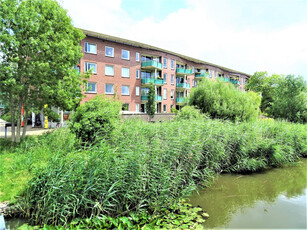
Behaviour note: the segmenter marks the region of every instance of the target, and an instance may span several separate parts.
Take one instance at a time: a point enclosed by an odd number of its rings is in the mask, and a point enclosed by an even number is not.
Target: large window
[[[167,84],[167,74],[165,72],[163,75],[163,83],[166,84]]]
[[[105,87],[105,93],[108,94],[114,94],[114,88],[113,84],[106,84]]]
[[[171,60],[171,69],[174,69],[174,60]]]
[[[122,67],[122,77],[127,77],[128,79],[130,75],[129,72],[129,68]]]
[[[85,71],[87,71],[91,70],[93,74],[96,74],[97,72],[97,64],[95,63],[85,62]]]
[[[172,73],[171,78],[171,83],[173,86],[174,82],[174,75]]]
[[[136,96],[139,96],[140,94],[140,87],[136,86]]]
[[[171,89],[171,99],[174,99],[174,91],[175,90]]]
[[[122,88],[122,95],[129,95],[129,86],[127,86],[123,85]]]
[[[97,45],[95,44],[90,43],[86,42],[85,43],[85,52],[88,53],[97,54]]]
[[[106,65],[105,68],[105,75],[114,76],[114,66]]]
[[[129,60],[130,58],[130,51],[126,50],[122,50],[122,59],[124,59]]]
[[[163,67],[166,68],[167,68],[167,58],[163,58]]]
[[[136,61],[139,62],[140,60],[140,53],[138,52],[136,52]]]
[[[167,97],[167,89],[165,89],[167,88],[163,89],[163,99],[165,99],[166,101]]]
[[[105,49],[105,56],[112,57],[114,57],[114,48],[112,47],[106,46]]]
[[[96,83],[88,82],[87,85],[86,92],[89,93],[96,93],[97,92]]]

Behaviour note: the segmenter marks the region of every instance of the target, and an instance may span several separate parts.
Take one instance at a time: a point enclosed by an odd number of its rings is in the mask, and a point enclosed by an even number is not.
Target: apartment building
[[[123,102],[123,110],[134,112],[145,112],[145,106],[148,96],[148,84],[153,83],[155,87],[156,97],[156,111],[159,113],[169,113],[172,108],[180,109],[186,99],[189,95],[192,88],[196,86],[201,79],[208,78],[213,80],[218,78],[228,84],[234,84],[238,89],[243,90],[246,81],[250,76],[247,74],[183,55],[145,44],[107,35],[86,30],[82,30],[86,36],[81,43],[82,49],[84,56],[80,61],[80,72],[92,69],[92,75],[88,81],[88,85],[84,90],[85,97],[82,102],[87,101],[99,94],[104,94],[111,97],[115,95]]]

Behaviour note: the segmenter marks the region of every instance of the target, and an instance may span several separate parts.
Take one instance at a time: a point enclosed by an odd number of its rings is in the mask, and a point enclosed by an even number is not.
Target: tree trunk
[[[19,143],[20,141],[20,137],[21,121],[21,112],[22,104],[20,101],[19,105],[17,113],[18,113],[17,116],[17,129],[15,142]]]
[[[28,114],[28,110],[25,106],[24,111],[24,125],[22,135],[22,139],[25,138],[27,129],[27,124]]]
[[[15,142],[15,112],[13,100],[12,93],[10,93],[10,105],[11,121],[11,141],[14,142]]]

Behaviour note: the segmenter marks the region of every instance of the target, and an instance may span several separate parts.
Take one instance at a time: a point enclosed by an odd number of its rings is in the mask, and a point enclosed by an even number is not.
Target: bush
[[[192,89],[190,94],[189,105],[195,106],[203,112],[211,116],[212,118],[227,119],[234,121],[242,121],[253,120],[257,118],[259,114],[260,110],[259,108],[261,101],[260,97],[256,94],[252,92],[243,92],[238,90],[231,84],[226,84],[225,82],[208,80],[209,79],[203,79],[200,84],[196,87]]]
[[[197,109],[193,106],[184,106],[178,113],[177,117],[175,118],[180,119],[190,119],[204,117],[201,113],[199,109]]]
[[[100,95],[86,102],[77,108],[76,112],[72,114],[71,119],[70,127],[71,131],[75,133],[78,139],[80,139],[84,143],[93,143],[100,139],[104,138],[108,139],[112,133],[117,124],[120,119],[120,113],[122,106],[120,102],[116,100],[104,97]]]

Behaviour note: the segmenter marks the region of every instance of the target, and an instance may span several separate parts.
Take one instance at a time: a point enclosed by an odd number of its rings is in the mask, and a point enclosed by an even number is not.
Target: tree
[[[207,79],[203,79],[197,86],[191,90],[189,101],[189,105],[194,106],[199,109],[200,109],[202,113],[207,114],[212,118],[227,119],[234,121],[240,121],[251,120],[257,118],[259,114],[259,108],[261,101],[260,96],[253,92],[244,92],[240,91],[231,84],[219,81],[214,81]]]
[[[292,75],[288,75],[286,78],[279,82],[274,92],[273,99],[272,107],[269,114],[275,118],[279,118],[286,119],[292,122],[296,122],[307,123],[307,88],[306,83],[302,77],[296,77]]]
[[[255,72],[254,75],[253,75],[249,78],[245,87],[246,90],[250,90],[255,92],[261,94],[261,103],[260,108],[262,112],[266,112],[270,109],[273,102],[273,97],[275,88],[278,83],[283,77],[274,73],[272,76],[269,76],[267,72]]]
[[[146,110],[147,114],[151,117],[154,116],[155,112],[155,88],[153,84],[151,83],[150,83],[148,95],[148,100],[146,104]]]
[[[0,95],[7,103],[10,109],[10,113],[12,118],[12,141],[20,142],[20,132],[21,108],[24,108],[26,121],[29,112],[33,109],[42,109],[44,104],[48,104],[48,106],[56,106],[62,109],[72,109],[79,103],[82,98],[82,94],[80,86],[82,85],[82,77],[73,66],[77,65],[82,56],[80,42],[84,37],[83,33],[72,26],[71,19],[67,16],[67,12],[54,0],[0,0],[0,52],[2,55],[0,62]],[[17,132],[15,138],[15,125],[14,118],[17,113]]]

